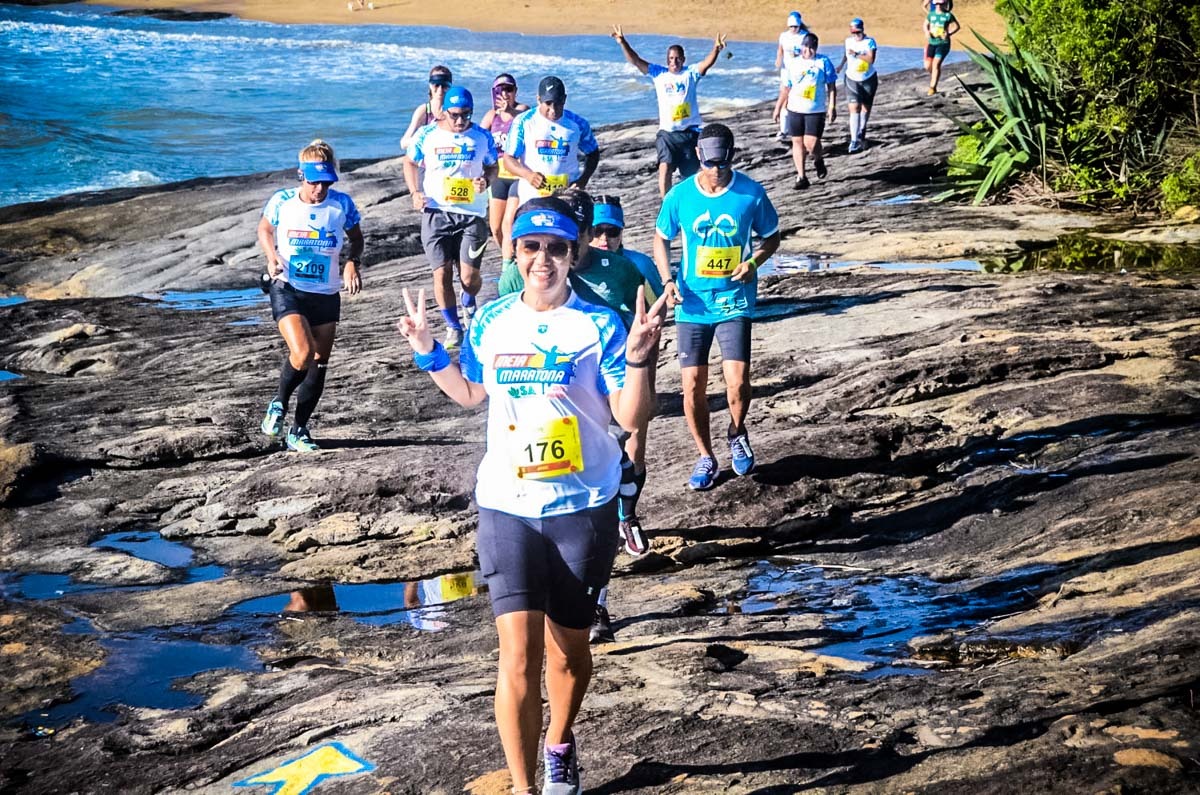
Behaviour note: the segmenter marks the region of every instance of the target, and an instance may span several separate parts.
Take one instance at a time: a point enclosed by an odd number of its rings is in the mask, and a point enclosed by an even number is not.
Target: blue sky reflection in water
[[[0,187],[0,205],[43,199],[67,192],[153,184],[197,177],[238,174],[286,168],[302,146],[318,135],[334,143],[342,159],[395,156],[412,108],[425,98],[428,69],[444,62],[486,108],[491,80],[500,70],[514,73],[521,87],[521,99],[533,101],[537,79],[552,72],[565,79],[569,106],[597,125],[654,116],[653,93],[608,36],[530,36],[427,27],[282,25],[233,19],[194,23],[108,16],[109,8],[73,5],[37,8],[0,5],[0,141],[0,170],[22,177]],[[776,96],[775,43],[731,42],[734,59],[721,59],[701,87],[701,111],[737,109]],[[880,47],[879,68],[882,73],[921,66],[920,49]],[[658,61],[674,37],[639,35],[631,39],[643,55]],[[710,40],[681,39],[694,63],[708,51]]]

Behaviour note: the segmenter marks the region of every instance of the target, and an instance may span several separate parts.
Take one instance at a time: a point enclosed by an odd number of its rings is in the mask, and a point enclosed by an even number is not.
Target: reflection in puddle
[[[229,326],[233,326],[237,327],[242,326],[257,326],[262,324],[262,318],[258,317],[252,317],[236,321],[232,321],[227,324]]]
[[[777,254],[769,259],[758,271],[760,276],[783,275],[845,269],[853,267],[864,267],[886,271],[941,270],[979,272],[985,269],[980,262],[973,260],[963,260],[923,262],[834,261],[805,255]]]
[[[988,273],[1014,273],[1040,270],[1109,273],[1120,273],[1130,271],[1170,273],[1200,273],[1200,247],[1186,244],[1149,244],[1115,240],[1077,233],[1062,236],[1049,246],[1025,252],[1015,257],[989,261],[984,265]]]
[[[24,303],[28,300],[26,297],[19,295],[10,295],[6,296],[0,296],[0,307],[16,305]]]
[[[248,307],[267,303],[267,296],[258,288],[247,289],[185,292],[181,291],[167,291],[160,294],[149,294],[142,296],[151,299],[157,306],[182,311],[200,311]]]
[[[406,624],[423,631],[439,631],[449,628],[448,615],[445,605],[486,591],[486,584],[479,571],[468,573],[455,573],[409,583],[322,584],[290,593],[252,599],[235,605],[229,612],[240,615],[273,615],[290,612],[341,612],[361,623],[378,626]]]
[[[800,564],[784,565],[762,560],[748,580],[748,593],[739,606],[743,613],[785,612],[813,612],[825,615],[824,628],[838,633],[838,639],[812,649],[827,655],[877,664],[862,676],[923,673],[924,669],[908,667],[898,662],[909,657],[908,642],[915,637],[970,628],[992,619],[1024,608],[1035,602],[1040,594],[1035,589],[1038,582],[1056,569],[1049,566],[1029,567],[966,589],[960,584],[942,584],[916,576],[889,577],[832,571],[814,565]]]
[[[23,378],[24,376],[18,373],[0,369],[0,382],[11,381]]]
[[[172,568],[187,566],[192,560],[193,552],[189,547],[164,539],[159,533],[146,531],[134,531],[112,533],[99,539],[92,544],[93,547],[119,550],[129,553],[135,557],[157,563]]]
[[[922,196],[918,194],[900,194],[895,196],[869,202],[868,204],[872,206],[900,205],[913,203],[921,200]]]

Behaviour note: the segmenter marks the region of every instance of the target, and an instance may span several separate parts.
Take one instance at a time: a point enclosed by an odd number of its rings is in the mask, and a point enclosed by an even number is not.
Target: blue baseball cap
[[[327,161],[321,161],[317,162],[299,162],[299,169],[304,180],[311,183],[323,182],[330,183],[338,181],[338,177],[336,173],[334,163]]]
[[[604,225],[610,225],[623,229],[625,225],[624,219],[623,210],[620,206],[611,204],[604,204],[596,203],[593,209],[593,227]]]
[[[801,13],[797,11],[793,11],[788,15],[787,22],[787,26],[803,27],[803,25]]]
[[[862,19],[856,17],[851,20],[849,27],[851,31],[864,31],[864,24]]]
[[[573,218],[553,210],[543,209],[537,209],[518,216],[514,222],[512,236],[514,240],[528,235],[539,234],[546,234],[574,241],[578,239],[578,225]]]
[[[469,90],[460,86],[454,86],[448,90],[443,100],[443,107],[457,109],[473,109],[473,98]]]

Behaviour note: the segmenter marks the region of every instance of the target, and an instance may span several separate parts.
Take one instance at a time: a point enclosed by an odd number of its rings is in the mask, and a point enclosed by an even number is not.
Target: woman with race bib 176
[[[477,550],[482,573],[487,579],[499,640],[499,668],[495,699],[497,724],[515,794],[531,793],[542,723],[541,672],[544,656],[550,719],[545,738],[543,795],[575,795],[581,791],[573,725],[593,672],[588,636],[600,590],[608,583],[617,544],[617,500],[621,474],[621,450],[608,431],[610,417],[630,431],[639,426],[652,410],[654,395],[649,364],[660,338],[665,299],[661,297],[647,314],[641,289],[629,335],[613,310],[582,301],[571,289],[569,275],[578,244],[578,226],[565,203],[552,199],[518,213],[513,228],[517,264],[525,288],[483,306],[472,323],[456,369],[427,326],[423,290],[415,304],[404,290],[408,314],[398,325],[414,351],[414,360],[451,399],[466,407],[488,400],[487,449],[479,467],[475,495],[479,510]]]

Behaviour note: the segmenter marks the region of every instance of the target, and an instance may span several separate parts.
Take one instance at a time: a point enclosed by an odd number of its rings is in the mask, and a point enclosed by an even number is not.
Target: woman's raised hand
[[[434,349],[434,340],[427,324],[425,291],[423,287],[419,291],[415,305],[407,287],[402,290],[406,307],[407,315],[400,318],[397,324],[397,328],[401,335],[405,337],[416,354],[429,354]]]
[[[626,358],[638,362],[645,362],[656,350],[658,346],[666,309],[667,295],[665,291],[647,311],[645,307],[645,286],[639,286],[634,319],[627,338]]]

